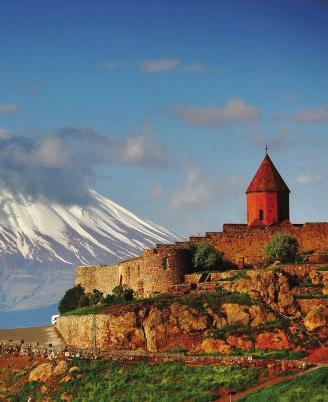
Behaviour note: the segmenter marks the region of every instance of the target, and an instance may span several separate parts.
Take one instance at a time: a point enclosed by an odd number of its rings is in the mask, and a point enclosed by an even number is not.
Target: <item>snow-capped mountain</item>
[[[119,260],[139,255],[144,248],[153,247],[155,243],[163,243],[177,240],[177,236],[164,228],[139,218],[134,214],[93,190],[90,190],[90,202],[84,207],[76,205],[67,207],[47,200],[30,200],[22,195],[15,195],[3,189],[0,193],[0,311],[35,308],[57,302],[67,288],[72,286],[74,267],[78,265],[113,263]]]

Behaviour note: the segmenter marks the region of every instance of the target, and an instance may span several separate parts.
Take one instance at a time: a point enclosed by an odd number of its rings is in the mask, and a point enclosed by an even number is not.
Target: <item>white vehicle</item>
[[[61,315],[57,314],[56,315],[52,315],[51,320],[52,325],[56,325],[57,318]]]

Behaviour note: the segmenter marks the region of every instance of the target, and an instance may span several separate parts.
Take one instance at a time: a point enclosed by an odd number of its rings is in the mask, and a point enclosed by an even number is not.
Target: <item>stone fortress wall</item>
[[[85,288],[86,292],[90,292],[94,289],[98,289],[106,295],[112,293],[112,289],[119,284],[124,284],[133,289],[137,297],[150,297],[157,294],[167,293],[172,286],[184,283],[184,276],[190,272],[190,247],[202,241],[208,241],[218,250],[223,251],[227,262],[241,268],[254,265],[261,261],[264,247],[273,235],[278,232],[284,232],[292,234],[298,238],[301,252],[315,252],[310,257],[315,262],[328,262],[326,255],[319,255],[324,251],[328,251],[328,223],[309,223],[294,225],[288,222],[264,227],[249,226],[245,224],[224,224],[222,232],[208,232],[204,237],[190,237],[188,241],[171,244],[164,244],[158,245],[152,250],[145,250],[142,256],[133,259],[122,261],[114,265],[88,266],[77,267],[75,282]]]
[[[112,293],[112,289],[116,286],[120,285],[126,285],[134,290],[137,297],[150,297],[157,294],[165,293],[170,286],[184,282],[184,276],[188,269],[190,262],[190,257],[189,250],[185,248],[180,249],[174,247],[165,249],[159,247],[152,250],[144,250],[143,256],[123,261],[113,265],[89,266],[83,266],[76,268],[75,275],[75,283],[84,287],[86,292],[92,292],[93,289],[98,289],[106,295]]]

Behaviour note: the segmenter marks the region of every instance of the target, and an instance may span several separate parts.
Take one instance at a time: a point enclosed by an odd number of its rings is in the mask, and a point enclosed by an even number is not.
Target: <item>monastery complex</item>
[[[191,271],[191,249],[196,243],[204,241],[211,243],[216,249],[224,252],[224,258],[227,265],[234,268],[256,267],[263,259],[263,249],[273,235],[278,232],[290,233],[298,238],[301,253],[307,254],[308,262],[319,263],[328,262],[328,255],[323,252],[328,250],[328,222],[292,224],[290,220],[289,197],[291,192],[266,152],[265,157],[249,186],[246,191],[247,203],[247,224],[224,224],[222,232],[208,232],[202,237],[190,237],[188,241],[178,242],[171,244],[159,244],[152,250],[144,250],[142,256],[120,262],[114,265],[88,266],[83,266],[76,268],[75,284],[80,284],[88,293],[97,288],[106,295],[112,293],[112,289],[118,285],[126,285],[134,290],[136,297],[151,297],[158,294],[169,293],[175,288],[183,286],[193,286],[189,283],[188,276]]]

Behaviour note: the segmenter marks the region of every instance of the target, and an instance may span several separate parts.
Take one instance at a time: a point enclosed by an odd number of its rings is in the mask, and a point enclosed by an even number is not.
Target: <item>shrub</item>
[[[299,245],[297,238],[289,234],[283,233],[279,233],[274,235],[270,242],[266,246],[264,251],[264,255],[267,261],[270,262],[278,261],[284,263],[292,263],[297,261],[299,257],[298,252]]]
[[[192,248],[192,264],[194,269],[202,271],[218,269],[220,265],[222,265],[224,253],[215,249],[210,243],[204,241],[197,244]]]
[[[88,298],[85,294],[84,288],[79,285],[77,285],[72,288],[67,290],[65,294],[61,300],[58,307],[60,314],[76,309],[76,308],[85,306],[88,302]]]
[[[88,295],[90,301],[91,302],[89,303],[94,305],[103,302],[104,298],[103,293],[97,289],[93,289],[92,293]]]
[[[112,291],[115,298],[120,300],[125,301],[132,300],[133,298],[134,291],[126,285],[117,285]]]

